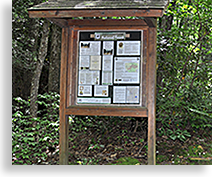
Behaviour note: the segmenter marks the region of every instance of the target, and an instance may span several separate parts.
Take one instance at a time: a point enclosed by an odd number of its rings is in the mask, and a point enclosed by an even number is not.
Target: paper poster
[[[108,97],[108,86],[95,85],[94,90],[94,96],[97,97]]]
[[[140,41],[118,41],[117,44],[117,55],[140,55],[141,46],[140,45]]]
[[[80,57],[82,55],[88,55],[86,56],[93,55],[100,55],[101,47],[101,42],[99,41],[80,41],[79,52]]]
[[[79,85],[78,88],[78,96],[92,96],[92,85]]]
[[[115,58],[114,69],[114,83],[129,83],[127,84],[135,83],[139,83],[140,79],[140,57],[117,57]]]
[[[77,98],[77,103],[80,104],[110,104],[111,102],[111,98]]]
[[[113,103],[126,103],[126,86],[114,86],[113,89]]]
[[[101,70],[101,56],[90,56],[90,70]]]
[[[89,69],[90,65],[90,56],[79,56],[79,69],[81,70],[85,69]]]
[[[139,86],[114,86],[113,89],[113,103],[139,103],[140,96],[139,91]]]
[[[107,55],[109,56],[103,56],[103,63],[102,66],[103,64],[102,69],[104,71],[112,71],[113,69],[113,56]]]
[[[98,71],[81,70],[80,70],[79,73],[79,84],[95,85],[99,85],[100,76],[100,72]]]
[[[103,41],[103,50],[102,51],[103,55],[113,55],[114,53],[114,41]]]
[[[102,84],[105,85],[112,85],[113,83],[113,72],[111,71],[103,71],[102,74]]]
[[[139,103],[139,86],[127,86],[126,91],[127,92],[126,95],[126,103]]]

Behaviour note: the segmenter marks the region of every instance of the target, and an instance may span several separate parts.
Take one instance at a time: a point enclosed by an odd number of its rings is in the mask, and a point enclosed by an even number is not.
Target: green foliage
[[[98,165],[98,159],[92,158],[83,158],[82,160],[78,160],[77,163],[79,165]]]
[[[119,123],[122,121],[128,121],[122,117],[110,117],[88,116],[79,116],[71,115],[73,116],[69,116],[70,131],[71,131],[73,136],[77,136],[78,134],[79,133],[83,131],[86,133],[88,129],[94,129],[95,131],[94,133],[99,135],[100,134],[105,134],[110,131],[111,127],[108,125],[112,124],[116,125],[118,121]],[[119,133],[123,133],[121,129]],[[95,142],[91,142],[94,144],[95,144]]]
[[[212,104],[212,51],[211,47],[212,43],[212,18],[210,12],[212,8],[211,0],[202,1],[193,0],[191,4],[189,0],[176,0],[171,2],[167,11],[164,17],[158,21],[158,58],[157,56],[158,66],[157,72],[158,76],[157,81],[157,119],[161,135],[166,135],[174,140],[177,139],[183,141],[190,136],[192,130],[204,129],[212,127],[212,114],[211,110]]]
[[[192,4],[190,0],[172,0],[164,17],[158,20],[158,29],[157,84],[157,123],[159,136],[165,135],[174,140],[184,141],[191,136],[192,131],[206,130],[212,128],[212,71],[212,15],[211,17],[212,4],[210,0],[192,0]],[[46,94],[38,96],[37,102],[39,106],[38,117],[32,118],[29,111],[30,100],[25,100],[20,97],[14,98],[13,103],[12,130],[12,164],[43,164],[50,158],[52,154],[58,153],[59,135],[59,95],[55,93]],[[36,58],[40,36],[40,27],[44,21],[36,19],[30,19],[28,16],[27,8],[44,1],[40,0],[33,1],[29,0],[15,0],[13,4],[12,14],[13,32],[12,42],[13,64],[14,79],[18,86],[31,82],[22,78],[23,75],[30,77],[26,72],[32,73]],[[86,147],[89,152],[93,152],[101,150],[104,146],[101,141],[105,135],[113,131],[112,127],[116,127],[117,133],[116,139],[126,146],[130,139],[127,130],[121,127],[122,122],[131,120],[119,117],[77,116],[70,116],[69,121],[71,134],[70,139],[73,149],[79,146],[81,142],[74,141],[83,133],[88,133],[95,134],[97,138],[88,142]],[[79,164],[97,164],[99,160],[92,158],[83,158],[76,161]],[[191,147],[188,152],[194,156],[202,152],[201,148]],[[109,17],[115,19],[137,19],[137,17]],[[119,164],[131,163],[129,159],[121,159]],[[115,150],[124,151],[120,147]],[[107,137],[108,141],[114,137]],[[144,143],[144,138],[139,141]],[[22,90],[24,88],[13,87]],[[177,157],[176,161],[182,159]],[[104,17],[101,19],[107,19],[108,17]],[[165,156],[160,156],[165,160]],[[132,140],[130,143],[135,144]]]
[[[31,118],[29,111],[29,106],[30,102],[23,99],[19,97],[14,99],[13,107],[12,128],[12,164],[41,164],[47,161],[51,154],[58,153],[59,137],[59,131],[58,133],[59,125],[59,119],[58,115],[59,109],[59,95],[55,93],[46,94],[38,96],[38,103],[40,107],[39,116],[35,118]]]
[[[140,165],[140,163],[137,159],[130,157],[123,157],[118,159],[114,162],[116,163],[111,164],[111,163],[107,165]]]

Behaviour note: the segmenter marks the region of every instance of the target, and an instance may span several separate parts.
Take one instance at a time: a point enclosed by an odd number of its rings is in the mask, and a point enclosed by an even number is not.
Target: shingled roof
[[[28,10],[57,10],[76,9],[164,9],[167,7],[168,3],[169,0],[92,0],[88,1],[84,0],[50,0],[48,1],[32,7]]]
[[[119,16],[117,17],[126,16],[149,17],[162,17],[163,14],[169,3],[169,0],[92,0],[88,1],[84,0],[51,0],[32,7],[28,9],[29,15],[32,18],[61,18],[84,17],[110,17]]]

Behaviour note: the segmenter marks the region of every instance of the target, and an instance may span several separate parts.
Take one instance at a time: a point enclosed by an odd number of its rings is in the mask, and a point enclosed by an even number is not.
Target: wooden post
[[[68,28],[63,28],[62,30],[62,34],[61,53],[61,63],[60,82],[60,110],[59,114],[60,120],[60,129],[59,131],[60,135],[59,139],[60,143],[59,160],[60,165],[68,165],[68,136],[69,126],[68,115],[67,117],[65,113],[66,105],[66,74],[67,70],[68,46]]]
[[[149,26],[148,42],[149,42],[148,49],[149,55],[148,60],[148,83],[147,87],[148,93],[148,165],[155,165],[156,163],[156,50],[157,30],[157,20],[153,18],[149,19],[146,19],[146,23],[147,22]]]

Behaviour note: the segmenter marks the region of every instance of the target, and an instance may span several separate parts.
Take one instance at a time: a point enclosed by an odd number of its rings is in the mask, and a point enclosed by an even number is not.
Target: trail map
[[[140,75],[140,57],[117,57],[116,59],[115,57],[114,74],[114,83],[139,83],[140,79],[139,77]]]

